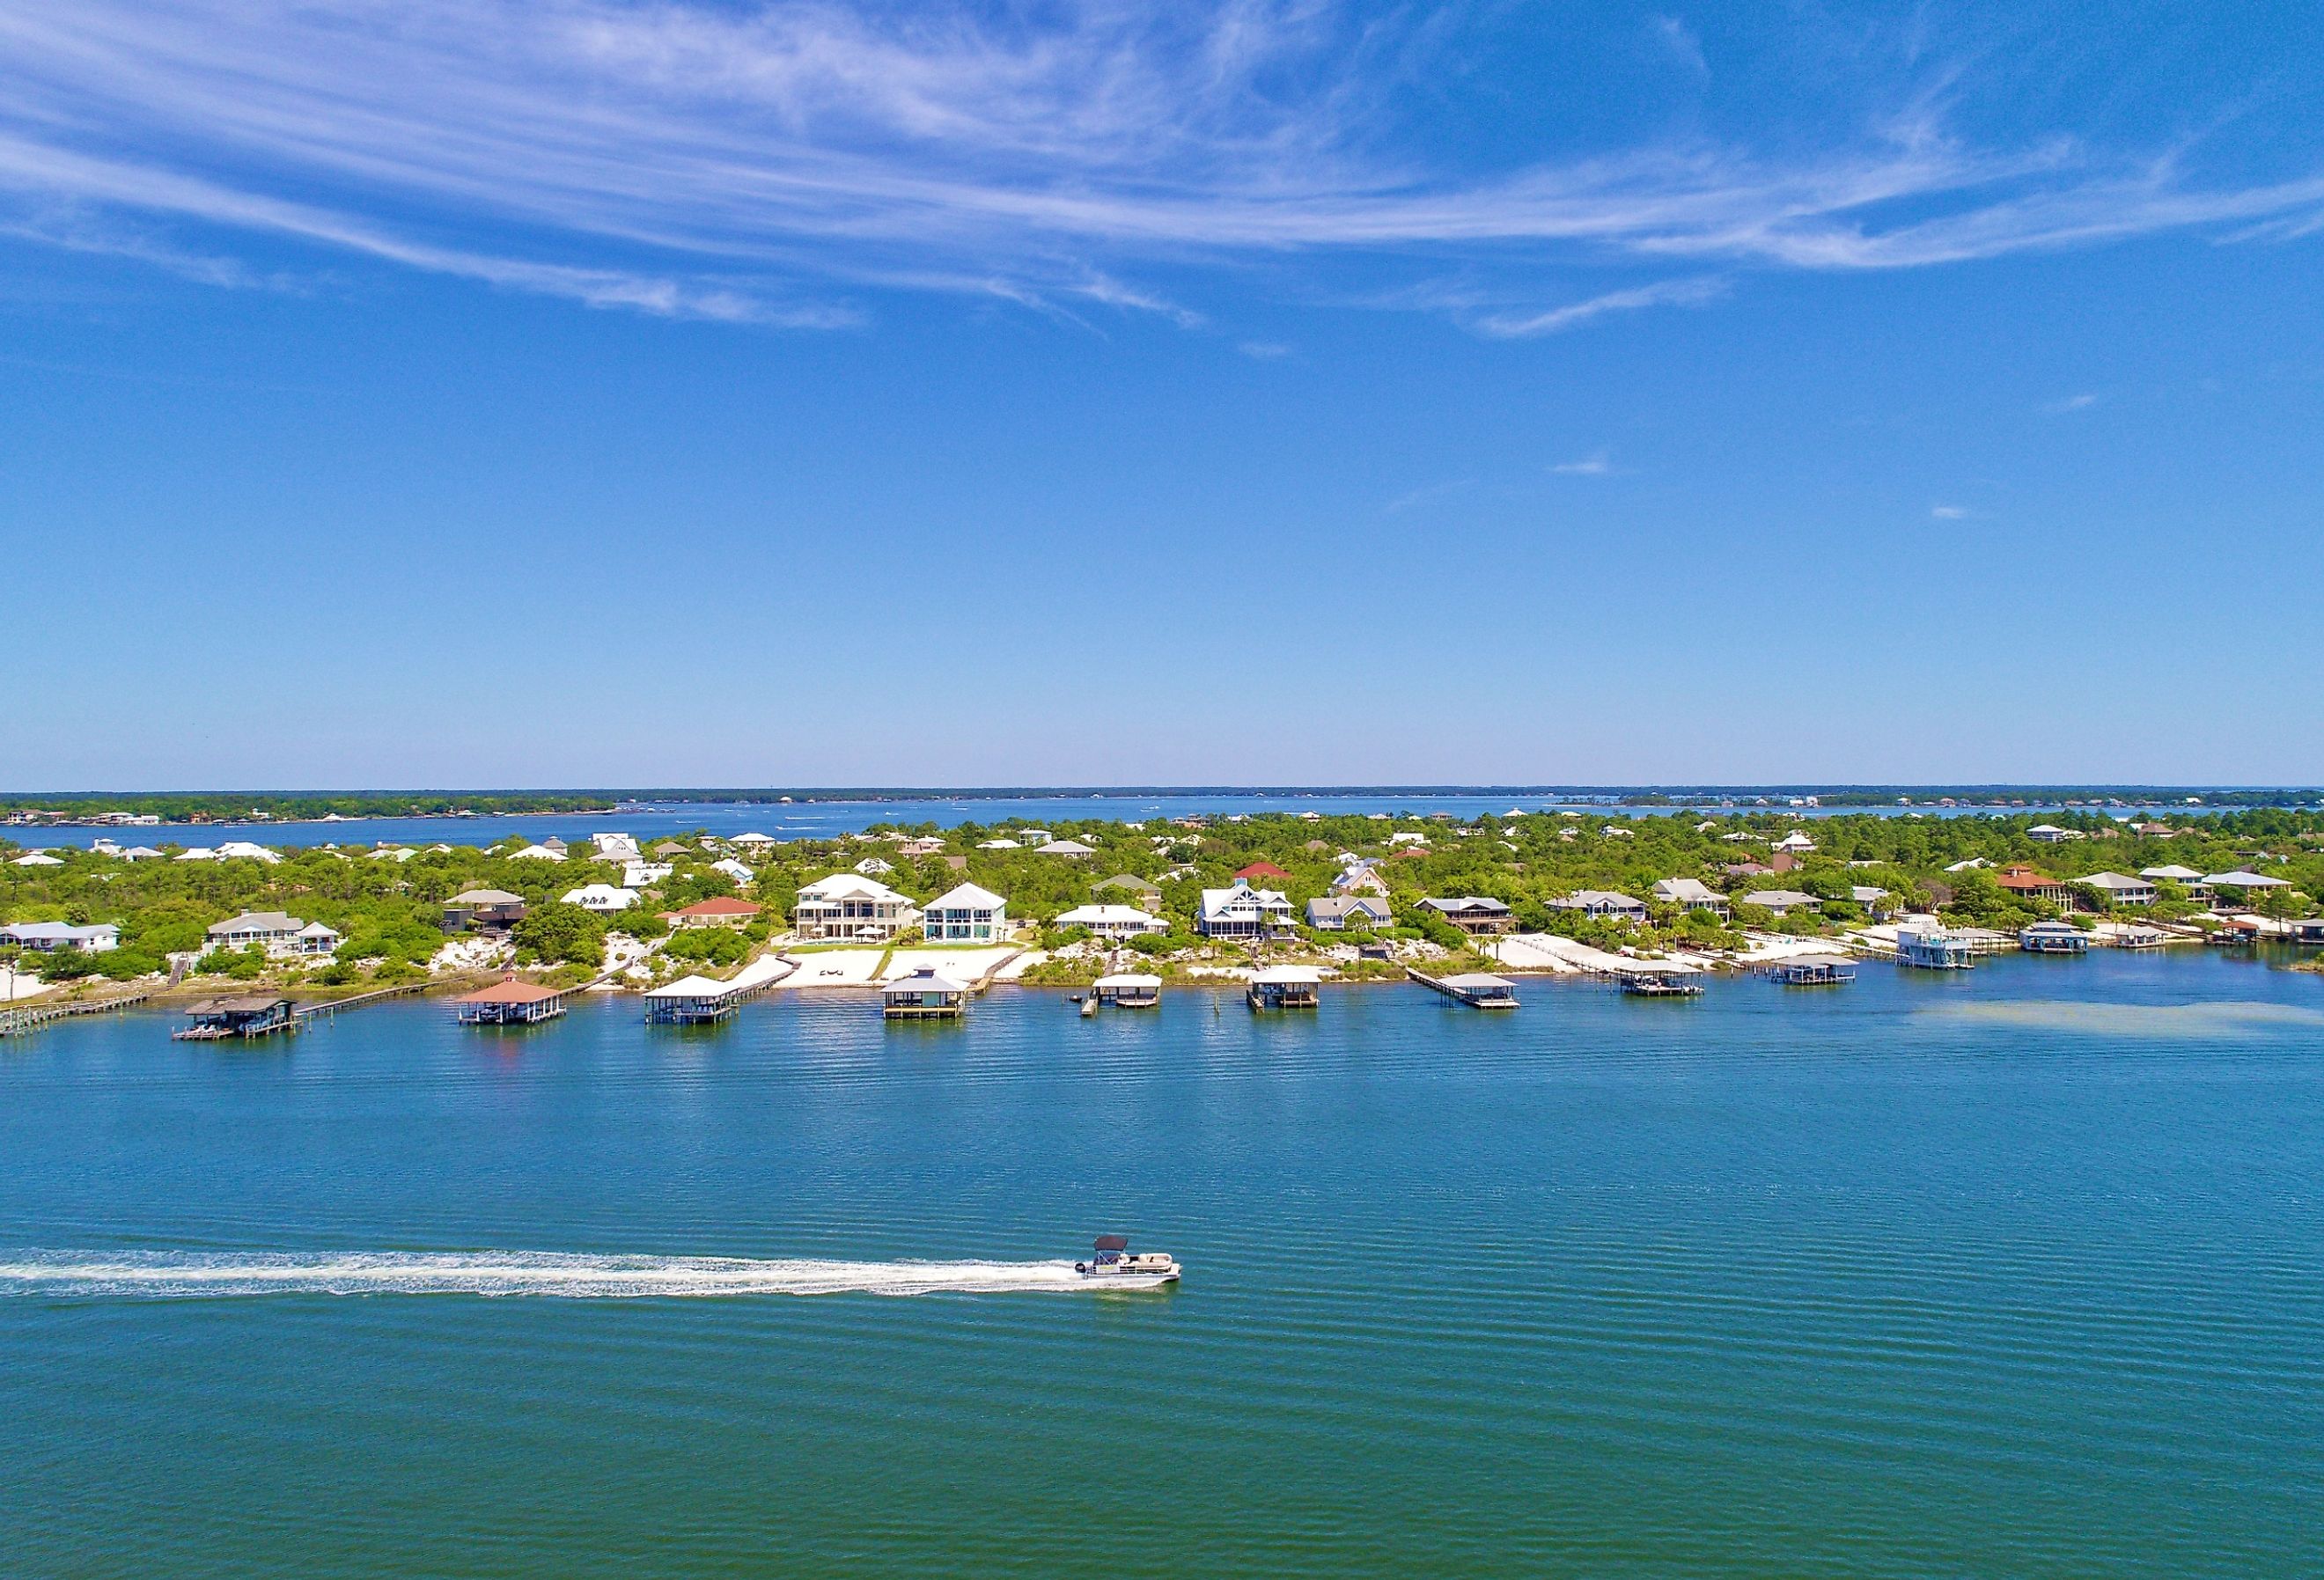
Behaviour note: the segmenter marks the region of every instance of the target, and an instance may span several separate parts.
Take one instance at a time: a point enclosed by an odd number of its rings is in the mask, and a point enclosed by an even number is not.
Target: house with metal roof
[[[1692,876],[1660,879],[1653,885],[1654,899],[1665,903],[1678,905],[1691,911],[1706,911],[1724,921],[1732,910],[1727,898]]]
[[[1394,917],[1387,901],[1374,896],[1339,894],[1311,899],[1305,909],[1305,924],[1319,931],[1343,931],[1351,929],[1366,929],[1390,925]]]
[[[2145,906],[2154,903],[2158,892],[2153,881],[2109,872],[2099,872],[2073,880],[2078,886],[2096,892],[2107,904],[2114,906]]]
[[[327,955],[337,948],[341,935],[319,923],[311,924],[281,911],[247,912],[212,925],[206,930],[209,948],[244,949],[256,945],[271,956],[282,957]]]
[[[27,950],[42,952],[69,948],[87,953],[102,953],[116,948],[120,931],[115,924],[106,923],[79,926],[58,921],[13,923],[0,928],[0,943],[10,943]]]
[[[639,896],[636,891],[598,881],[565,892],[561,897],[564,902],[603,914],[610,914],[625,910],[637,903]]]
[[[1006,900],[973,883],[964,882],[927,904],[922,920],[923,936],[930,942],[991,944],[1005,942],[1010,931]]]
[[[1647,908],[1643,901],[1618,892],[1584,890],[1548,901],[1550,909],[1574,911],[1589,917],[1641,922],[1647,919]]]
[[[1507,903],[1497,899],[1477,896],[1425,898],[1417,902],[1459,929],[1472,936],[1499,934],[1508,930],[1515,925],[1515,919]]]
[[[1056,918],[1056,926],[1065,929],[1083,928],[1102,938],[1125,939],[1150,933],[1167,933],[1169,924],[1165,919],[1135,906],[1114,903],[1090,903],[1070,909]]]
[[[1815,912],[1821,910],[1821,900],[1801,892],[1783,890],[1761,890],[1748,892],[1740,897],[1741,903],[1766,910],[1781,919],[1796,910]]]
[[[920,913],[905,896],[873,879],[853,873],[839,873],[804,886],[798,892],[792,918],[797,937],[802,940],[842,939],[883,942],[920,921]]]
[[[1282,892],[1253,888],[1247,881],[1237,880],[1231,888],[1203,890],[1197,919],[1197,931],[1204,937],[1216,938],[1257,939],[1291,930],[1296,912]]]

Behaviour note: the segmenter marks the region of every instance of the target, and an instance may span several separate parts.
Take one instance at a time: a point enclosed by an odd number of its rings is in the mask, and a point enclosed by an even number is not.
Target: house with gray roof
[[[1647,919],[1647,909],[1643,901],[1618,892],[1582,890],[1548,902],[1551,909],[1579,912],[1586,916],[1643,923]]]
[[[1323,931],[1343,931],[1351,929],[1366,929],[1391,925],[1392,911],[1387,901],[1370,895],[1330,895],[1309,900],[1305,908],[1305,923],[1312,929]]]
[[[1659,879],[1653,887],[1653,897],[1661,902],[1678,905],[1690,911],[1706,911],[1725,921],[1730,914],[1730,907],[1727,898],[1697,879],[1690,877]]]
[[[119,927],[109,923],[79,926],[56,921],[11,923],[0,929],[0,943],[10,943],[26,950],[41,952],[69,948],[88,953],[110,952],[118,946]]]
[[[1815,897],[1800,892],[1781,890],[1753,891],[1741,897],[1741,903],[1765,909],[1781,919],[1796,910],[1812,913],[1820,910],[1821,901]]]

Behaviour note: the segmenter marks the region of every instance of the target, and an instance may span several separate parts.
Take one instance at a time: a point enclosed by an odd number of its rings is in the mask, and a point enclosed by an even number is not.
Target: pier
[[[105,1000],[92,1000],[0,1010],[0,1038],[26,1033],[62,1019],[121,1011],[151,999],[152,993],[149,990]]]
[[[723,981],[695,975],[646,992],[646,1021],[653,1024],[699,1025],[718,1023],[733,1017],[743,1003],[759,997],[789,975],[793,968],[791,963],[777,956],[764,955],[746,965],[733,978]]]
[[[1474,1008],[1489,1010],[1517,1009],[1520,1004],[1514,995],[1514,983],[1492,974],[1472,973],[1437,977],[1407,968],[1406,976],[1424,986]]]
[[[561,990],[519,980],[511,974],[501,982],[455,1000],[456,1014],[459,1024],[475,1026],[499,1026],[535,1024],[564,1014],[572,989]]]
[[[1851,983],[1856,979],[1857,968],[1853,960],[1841,956],[1796,956],[1775,964],[1767,968],[1766,975],[1774,982],[1789,986],[1838,985]]]

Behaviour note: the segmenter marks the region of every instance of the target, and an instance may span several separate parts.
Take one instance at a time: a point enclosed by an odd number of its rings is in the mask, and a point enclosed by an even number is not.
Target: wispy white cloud
[[[1253,340],[1241,342],[1237,348],[1242,355],[1255,360],[1278,360],[1290,356],[1291,346],[1281,343]]]
[[[2100,396],[2092,393],[2083,393],[2068,396],[2045,403],[2042,409],[2046,415],[2061,415],[2087,409],[2099,403]]]
[[[1433,484],[1414,489],[1386,503],[1382,507],[1382,514],[1397,514],[1420,504],[1475,486],[1478,479],[1463,478]]]
[[[1930,513],[1932,519],[1949,521],[1967,519],[1971,513],[1967,507],[1955,504],[1941,504],[1932,505]]]
[[[1696,74],[1707,78],[1710,74],[1710,68],[1698,36],[1681,18],[1665,15],[1654,18],[1652,25],[1657,36],[1672,54]]]
[[[1860,135],[1814,152],[1773,155],[1707,141],[1607,148],[1590,157],[1495,168],[1444,168],[1409,151],[1388,57],[1426,59],[1445,24],[1358,17],[1330,0],[1187,0],[1172,6],[847,6],[832,0],[0,0],[0,190],[23,213],[76,206],[299,242],[512,288],[673,316],[816,325],[854,322],[853,290],[955,290],[1073,315],[1073,304],[1198,325],[1201,311],[1132,278],[1142,271],[1359,252],[1488,266],[1540,287],[1572,264],[1898,270],[2184,229],[2245,237],[2299,236],[2324,217],[2324,172],[2215,187],[2188,178],[2179,152],[2131,159],[2061,137],[1982,148],[1949,134],[1935,95],[1906,93],[1904,113],[1866,113]],[[1500,335],[1547,334],[1619,310],[1709,301],[1718,288],[1700,276],[1639,285],[1539,312],[1496,310],[1478,327]],[[1655,24],[1667,47],[1699,62],[1700,42],[1675,16]]]
[[[1612,469],[1609,456],[1602,450],[1591,456],[1551,466],[1548,470],[1556,475],[1583,476],[1601,476],[1609,475]]]
[[[1541,336],[1578,327],[1608,314],[1669,305],[1701,306],[1725,295],[1728,282],[1718,277],[1697,277],[1661,282],[1613,291],[1536,313],[1490,315],[1476,319],[1474,327],[1490,337],[1506,338]]]

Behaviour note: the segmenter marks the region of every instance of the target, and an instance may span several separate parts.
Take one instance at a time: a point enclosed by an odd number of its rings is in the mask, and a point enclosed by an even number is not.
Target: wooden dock
[[[425,980],[368,992],[339,999],[318,1002],[292,1011],[293,1019],[303,1026],[344,1011],[379,1002],[424,993],[434,984]]]
[[[59,1021],[74,1017],[117,1012],[148,1001],[153,995],[151,989],[102,1001],[85,1001],[0,1010],[0,1038],[26,1033]]]
[[[1514,995],[1514,984],[1498,975],[1475,972],[1438,978],[1407,967],[1406,976],[1422,985],[1473,1008],[1487,1010],[1515,1010],[1520,1003]]]

